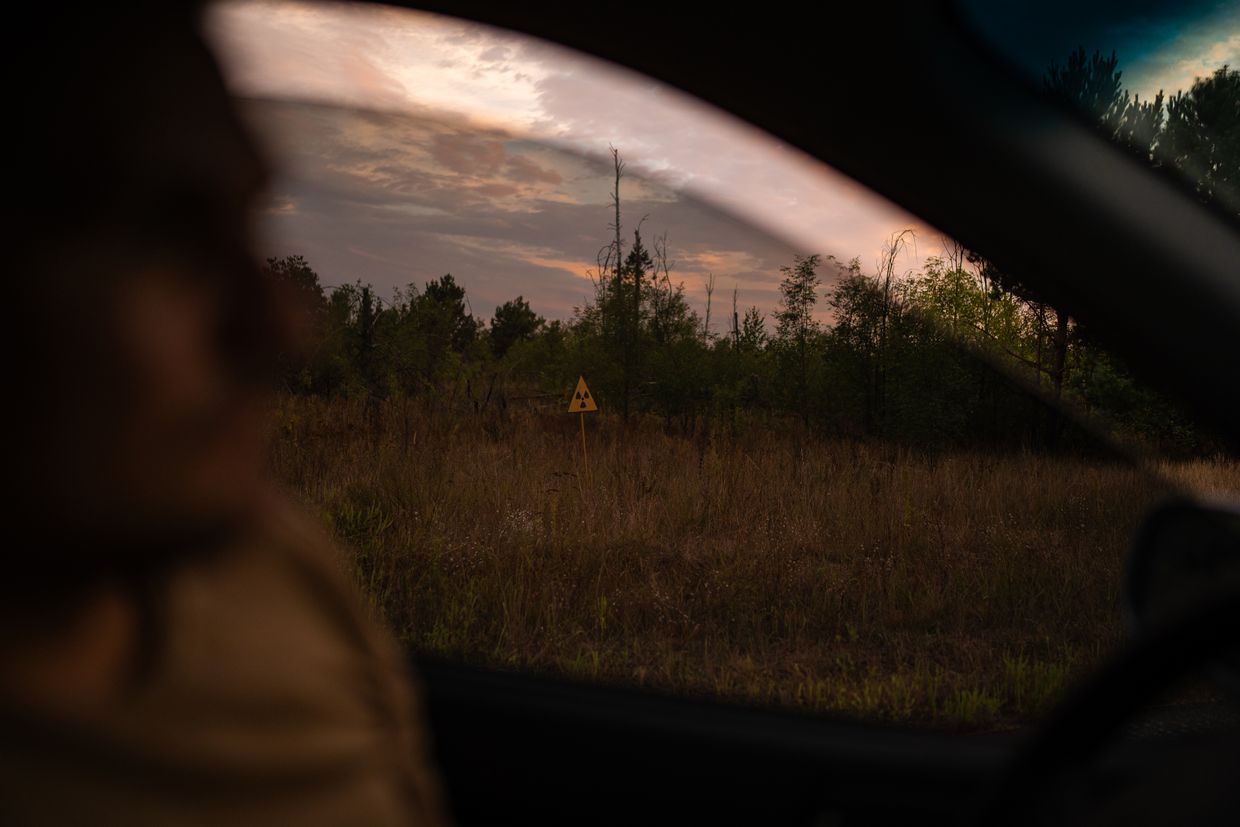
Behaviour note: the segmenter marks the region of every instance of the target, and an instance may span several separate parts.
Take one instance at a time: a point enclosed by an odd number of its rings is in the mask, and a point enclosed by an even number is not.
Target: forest
[[[302,346],[284,355],[272,415],[274,472],[350,551],[350,567],[375,612],[415,651],[478,663],[877,720],[972,730],[1024,725],[1039,718],[1079,671],[1098,661],[1124,634],[1119,587],[1125,551],[1143,513],[1173,490],[1236,490],[1240,465],[1168,399],[1147,386],[1051,295],[950,241],[912,273],[897,265],[913,234],[891,236],[873,267],[812,252],[790,258],[778,274],[781,301],[770,314],[712,289],[695,305],[674,275],[670,233],[648,234],[622,211],[623,162],[616,152],[609,182],[614,218],[600,239],[591,297],[566,320],[547,320],[520,294],[501,304],[489,320],[474,317],[465,288],[449,274],[383,297],[361,280],[328,291],[311,263],[295,254],[266,261],[271,283],[290,297]],[[1046,90],[1080,108],[1104,137],[1235,218],[1240,74],[1225,67],[1182,94],[1143,102],[1122,89],[1116,59],[1079,51],[1045,75]],[[564,412],[579,375],[585,377],[602,410],[584,431]],[[1146,462],[1116,461],[1115,447],[1133,448]]]
[[[846,261],[817,253],[796,256],[779,272],[781,303],[769,316],[731,296],[714,296],[714,278],[708,283],[704,315],[691,308],[682,283],[673,282],[669,234],[644,238],[641,223],[626,233],[621,201],[622,159],[613,149],[615,216],[591,273],[594,296],[567,321],[547,321],[520,294],[498,307],[489,321],[472,316],[466,290],[449,274],[384,298],[362,280],[325,292],[312,263],[297,255],[268,259],[266,269],[306,315],[302,327],[312,331],[308,347],[284,360],[281,382],[289,393],[367,398],[375,405],[400,398],[482,412],[520,403],[549,405],[584,375],[604,409],[624,417],[655,416],[684,434],[711,427],[741,428],[784,418],[827,436],[872,439],[925,448],[1005,448],[1094,451],[1102,441],[1138,444],[1163,455],[1205,455],[1221,449],[1168,400],[1144,384],[1043,288],[1022,283],[950,240],[917,271],[900,271],[900,253],[915,240],[911,230],[890,237],[872,270],[863,267],[860,254]],[[1185,92],[1144,101],[1124,90],[1116,58],[1081,50],[1048,70],[1043,83],[1050,94],[1093,116],[1093,125],[1106,137],[1231,215],[1240,215],[1236,192],[1238,71],[1223,67]]]

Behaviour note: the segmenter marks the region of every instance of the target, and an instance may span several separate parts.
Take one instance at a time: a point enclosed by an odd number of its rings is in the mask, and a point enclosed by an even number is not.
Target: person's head
[[[259,484],[263,453],[258,407],[276,332],[270,296],[249,249],[250,207],[263,182],[263,167],[230,103],[217,69],[198,32],[197,3],[58,6],[14,33],[25,45],[4,58],[17,99],[9,121],[18,141],[5,211],[11,237],[4,253],[10,280],[6,314],[5,431],[11,445],[5,471],[7,524],[23,542],[10,546],[10,585],[38,590],[151,567],[242,520]]]

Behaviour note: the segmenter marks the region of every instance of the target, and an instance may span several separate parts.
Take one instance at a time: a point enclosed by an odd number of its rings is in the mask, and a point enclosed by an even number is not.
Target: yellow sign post
[[[583,377],[579,377],[577,385],[569,404],[568,410],[569,414],[575,412],[580,414],[583,467],[585,477],[589,477],[588,459],[586,449],[585,422],[584,413],[599,411],[594,399],[588,388]]]

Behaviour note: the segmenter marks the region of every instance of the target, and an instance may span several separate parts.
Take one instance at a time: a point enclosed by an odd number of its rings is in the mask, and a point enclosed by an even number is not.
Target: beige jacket
[[[152,673],[122,701],[73,722],[8,709],[0,736],[0,822],[52,824],[233,825],[353,825],[442,824],[444,819],[437,781],[430,768],[426,735],[414,689],[396,644],[367,618],[330,543],[289,506],[280,504],[241,547],[217,559],[185,567],[171,579]]]

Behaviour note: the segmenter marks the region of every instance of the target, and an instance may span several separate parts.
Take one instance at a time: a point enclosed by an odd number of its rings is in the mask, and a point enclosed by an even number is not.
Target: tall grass
[[[360,402],[286,398],[275,409],[274,464],[278,474],[352,551],[357,577],[377,610],[412,647],[479,661],[698,694],[919,724],[981,728],[1023,723],[1037,716],[1079,669],[1093,661],[1123,633],[1118,591],[1123,554],[1141,513],[1168,489],[1132,466],[1028,455],[920,455],[901,449],[855,442],[826,442],[770,427],[689,438],[666,434],[656,422],[627,426],[601,415],[587,421],[591,475],[582,475],[578,420],[560,413],[453,418],[392,408],[371,419]],[[1223,481],[1240,473],[1224,466],[1177,469],[1180,474]]]

